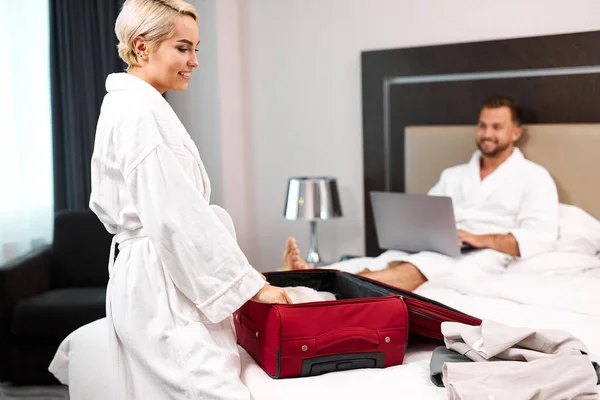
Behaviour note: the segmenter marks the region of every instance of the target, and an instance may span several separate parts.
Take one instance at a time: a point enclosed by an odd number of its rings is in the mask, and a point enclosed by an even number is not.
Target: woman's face
[[[168,39],[164,40],[154,49],[146,50],[143,57],[141,71],[142,78],[156,88],[161,94],[168,90],[186,90],[189,82],[192,70],[198,66],[198,60],[196,56],[196,48],[199,43],[199,35],[197,23],[191,16],[178,16],[174,22],[174,35]]]

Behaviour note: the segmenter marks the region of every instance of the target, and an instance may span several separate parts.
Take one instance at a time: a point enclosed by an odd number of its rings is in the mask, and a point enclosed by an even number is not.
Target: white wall
[[[337,176],[345,218],[320,224],[321,252],[329,261],[344,253],[360,254],[364,253],[362,161],[362,125],[360,55],[363,50],[405,47],[574,32],[600,29],[600,1],[594,0],[455,0],[268,0],[218,0],[237,12],[217,16],[217,23],[238,26],[241,44],[230,38],[200,63],[210,63],[227,53],[230,61],[239,62],[238,69],[218,65],[218,74],[233,74],[219,77],[218,93],[239,93],[243,101],[232,108],[240,110],[236,134],[244,138],[243,173],[210,171],[214,182],[227,186],[239,179],[245,180],[249,185],[240,189],[239,193],[225,195],[244,199],[245,208],[233,218],[237,226],[239,220],[244,227],[243,247],[253,264],[262,271],[280,267],[284,241],[290,235],[295,235],[304,253],[308,246],[308,223],[287,221],[282,217],[287,177],[299,175],[332,175]],[[194,139],[203,140],[205,127],[191,116],[210,116],[213,105],[199,104],[191,110],[178,110],[190,130],[200,132]],[[228,151],[231,141],[219,150],[224,154]],[[240,52],[241,60],[230,55],[236,50]],[[233,107],[226,101],[220,101],[220,107]],[[219,125],[228,117],[220,112]],[[190,87],[190,92],[198,91],[200,86]],[[203,4],[215,4],[217,0],[208,0]]]
[[[203,161],[212,181],[212,200],[217,204],[222,204],[223,199],[222,186],[222,171],[221,132],[222,122],[220,117],[219,86],[218,50],[217,35],[217,6],[215,1],[190,1],[196,8],[200,16],[199,26],[200,44],[197,55],[200,65],[193,71],[188,90],[184,92],[167,92],[167,99],[196,143]]]
[[[199,13],[199,30],[201,43],[198,49],[199,67],[194,71],[187,91],[167,93],[168,100],[184,124],[197,145],[204,164],[210,177],[212,190],[211,203],[225,207],[234,221],[238,238],[238,242],[250,260],[255,259],[255,246],[250,229],[251,206],[248,200],[250,191],[247,164],[244,100],[242,76],[242,64],[243,50],[240,43],[241,37],[237,0],[190,0]]]

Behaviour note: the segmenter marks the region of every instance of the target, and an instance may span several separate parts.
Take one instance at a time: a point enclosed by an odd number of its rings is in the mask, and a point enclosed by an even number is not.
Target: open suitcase
[[[445,321],[454,321],[478,326],[481,321],[437,302],[363,277],[336,270],[313,269],[300,271],[271,272],[265,274],[270,284],[281,287],[304,286],[333,293],[337,300],[287,305],[268,305],[249,301],[233,314],[238,342],[256,361],[267,374],[276,379],[281,378],[313,376],[328,372],[361,368],[380,368],[402,364],[409,332],[430,338],[442,340],[441,323]]]

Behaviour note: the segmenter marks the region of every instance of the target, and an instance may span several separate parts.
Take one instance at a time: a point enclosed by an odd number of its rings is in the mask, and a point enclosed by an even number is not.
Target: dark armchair
[[[105,298],[108,279],[108,260],[111,236],[92,212],[64,212],[56,214],[54,226],[54,239],[52,245],[35,250],[0,267],[0,377],[0,381],[9,381],[15,384],[46,384],[58,382],[48,371],[48,366],[62,340],[77,328],[105,316]]]

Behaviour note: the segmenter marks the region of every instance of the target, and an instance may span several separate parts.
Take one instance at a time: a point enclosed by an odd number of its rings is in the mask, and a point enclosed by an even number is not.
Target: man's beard
[[[477,145],[482,154],[486,156],[487,157],[492,158],[496,156],[508,148],[509,144],[507,143],[503,145],[498,145],[497,141],[486,140],[482,140],[477,142]],[[492,142],[496,144],[496,146],[493,150],[488,152],[484,151],[482,146],[482,142],[486,142],[487,141]]]

